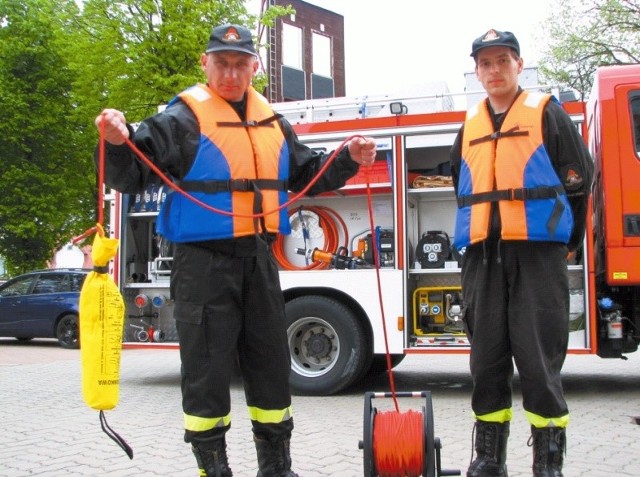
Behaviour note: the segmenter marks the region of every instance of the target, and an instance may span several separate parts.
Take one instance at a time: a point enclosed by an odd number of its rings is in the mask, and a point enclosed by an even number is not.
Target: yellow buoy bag
[[[95,237],[92,248],[92,257],[95,269],[87,275],[81,291],[79,303],[80,342],[82,377],[82,393],[85,403],[90,407],[97,410],[111,410],[117,405],[119,397],[119,379],[125,307],[120,291],[108,273],[107,265],[110,259],[114,257],[118,248],[118,240],[105,237],[101,227],[98,223],[98,232]]]

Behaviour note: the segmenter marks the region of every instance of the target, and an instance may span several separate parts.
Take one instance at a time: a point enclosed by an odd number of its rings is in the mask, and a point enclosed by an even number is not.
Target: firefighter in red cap
[[[237,357],[241,369],[257,453],[258,477],[293,477],[289,445],[293,424],[289,384],[290,358],[285,329],[284,302],[277,269],[270,250],[277,234],[291,231],[286,209],[254,219],[251,214],[275,210],[288,199],[288,191],[302,191],[329,157],[300,144],[289,122],[274,112],[265,99],[250,86],[259,64],[250,31],[242,26],[229,24],[214,27],[200,64],[208,82],[188,88],[171,101],[165,111],[143,121],[134,133],[121,112],[107,109],[95,119],[98,127],[106,121],[106,184],[125,193],[136,193],[154,176],[123,143],[127,137],[162,170],[170,175],[182,188],[209,205],[236,215],[215,214],[175,192],[169,193],[157,218],[157,232],[175,244],[170,286],[182,362],[182,401],[186,442],[190,443],[202,476],[228,477],[232,475],[226,452],[225,435],[231,424],[229,384]],[[375,143],[370,137],[352,139],[310,191],[310,195],[341,187],[363,165],[371,165],[376,157]]]
[[[531,427],[533,451],[533,476],[538,477],[561,477],[566,443],[566,427],[570,419],[560,376],[568,345],[569,293],[567,254],[579,248],[583,242],[588,201],[594,165],[578,131],[560,105],[549,95],[523,91],[517,82],[523,66],[518,39],[509,31],[490,30],[471,43],[476,74],[487,93],[487,98],[469,109],[451,152],[452,175],[458,203],[454,245],[463,252],[461,279],[466,311],[464,321],[471,346],[470,367],[473,380],[472,409],[476,419],[474,431],[476,456],[467,471],[467,477],[507,477],[507,443],[512,415],[512,381],[515,362],[520,378],[525,413]]]

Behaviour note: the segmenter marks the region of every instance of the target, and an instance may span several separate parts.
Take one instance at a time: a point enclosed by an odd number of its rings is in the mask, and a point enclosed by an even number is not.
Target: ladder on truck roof
[[[412,114],[436,112],[454,110],[452,95],[448,93],[435,94],[421,96],[383,95],[371,96],[327,98],[276,103],[272,104],[273,109],[284,116],[292,125],[316,122],[322,122],[380,117],[411,113]]]
[[[485,97],[486,93],[482,91],[468,91],[461,93],[449,93],[446,89],[441,92],[422,95],[380,95],[315,99],[272,103],[273,110],[283,115],[292,125],[301,124],[391,116],[402,114],[424,114],[457,110],[454,97],[464,97],[467,106],[470,98],[476,102]],[[556,86],[535,85],[523,87],[528,91],[549,92],[562,101],[575,101],[575,96],[568,96]]]

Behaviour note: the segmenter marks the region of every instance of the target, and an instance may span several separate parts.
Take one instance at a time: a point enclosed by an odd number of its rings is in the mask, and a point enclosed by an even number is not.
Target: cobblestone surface
[[[124,350],[122,356],[119,406],[106,414],[109,425],[131,445],[135,457],[131,460],[102,432],[97,411],[91,409],[81,400],[79,351],[61,349],[54,341],[43,340],[24,343],[0,338],[0,477],[44,476],[197,476],[195,461],[188,446],[182,440],[182,419],[179,384],[179,358],[177,350]],[[628,361],[602,359],[592,356],[568,356],[564,372],[564,383],[571,413],[564,477],[640,476],[640,426],[632,422],[633,416],[640,416],[640,355],[631,354]],[[294,397],[295,427],[291,450],[295,469],[302,477],[343,476],[363,476],[363,451],[357,446],[363,435],[364,392],[369,391],[389,391],[389,377],[381,374],[339,395],[328,397]],[[434,433],[442,442],[442,469],[459,469],[463,476],[470,460],[473,422],[469,407],[471,386],[466,355],[410,356],[394,370],[396,389],[406,391],[430,391],[432,395]],[[233,425],[227,436],[229,460],[235,476],[255,476],[257,468],[241,380],[237,377],[231,389]],[[514,386],[514,415],[509,442],[508,468],[510,477],[530,476],[531,450],[527,445],[529,430],[522,411],[520,390],[516,379]],[[425,400],[418,398],[399,399],[401,413],[411,409],[421,410]],[[372,404],[380,411],[392,408],[392,399],[373,399]]]

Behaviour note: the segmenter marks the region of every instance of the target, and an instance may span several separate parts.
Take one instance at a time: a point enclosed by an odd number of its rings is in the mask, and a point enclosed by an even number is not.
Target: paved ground
[[[101,431],[97,412],[86,406],[81,397],[79,351],[62,350],[54,342],[43,340],[26,344],[0,338],[0,477],[43,476],[196,476],[195,463],[188,446],[182,442],[178,353],[172,350],[127,350],[122,353],[120,401],[115,410],[107,412],[108,423],[129,442],[135,453],[132,461]],[[590,356],[570,356],[566,362],[564,382],[572,413],[564,477],[640,476],[640,426],[632,422],[633,416],[640,416],[640,358],[639,354],[630,356],[628,361],[602,359]],[[301,477],[340,476],[363,476],[363,455],[357,444],[363,433],[364,391],[389,391],[388,376],[382,375],[335,397],[294,397],[296,427],[292,442],[294,467]],[[470,384],[466,356],[409,356],[394,372],[397,390],[432,391],[435,433],[442,441],[442,468],[466,470],[470,458],[472,421],[469,409]],[[255,456],[241,383],[239,378],[233,385],[233,426],[228,436],[230,462],[236,476],[256,476]],[[516,381],[514,407],[515,417],[509,442],[509,472],[511,477],[530,476],[531,450],[527,445],[529,431],[521,409],[519,389]],[[423,398],[400,399],[400,411],[421,410]],[[372,404],[381,412],[393,401],[387,399],[375,399]]]

